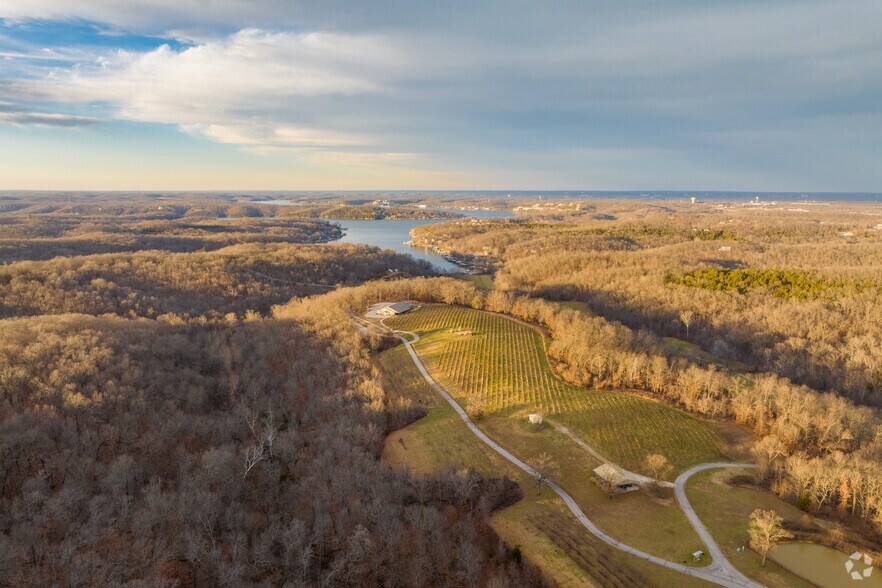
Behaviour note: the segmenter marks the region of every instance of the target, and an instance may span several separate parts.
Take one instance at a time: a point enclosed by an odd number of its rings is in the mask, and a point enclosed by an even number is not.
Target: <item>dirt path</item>
[[[575,435],[565,426],[550,419],[546,418],[545,421],[553,426],[556,430],[565,435],[575,442],[583,449],[598,460],[604,463],[616,466],[626,477],[637,481],[643,484],[652,483],[656,482],[653,478],[623,469],[601,454],[583,440]],[[667,481],[660,481],[658,486],[673,488],[675,484]]]

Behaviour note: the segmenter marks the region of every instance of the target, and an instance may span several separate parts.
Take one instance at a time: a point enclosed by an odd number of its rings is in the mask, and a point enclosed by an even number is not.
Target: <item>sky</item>
[[[513,0],[323,0],[0,0],[0,190],[310,190],[457,189],[688,190],[880,192],[882,187],[882,5],[878,0],[679,0],[675,1]]]

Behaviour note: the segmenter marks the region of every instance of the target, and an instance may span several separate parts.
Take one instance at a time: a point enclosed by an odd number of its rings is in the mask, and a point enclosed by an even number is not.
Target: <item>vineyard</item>
[[[385,320],[391,328],[419,333],[421,340],[414,346],[434,378],[464,405],[477,403],[483,407],[486,415],[525,417],[525,413],[537,411],[563,424],[613,461],[639,472],[647,454],[663,453],[678,470],[693,464],[723,459],[724,442],[705,422],[672,407],[624,392],[579,389],[565,383],[554,374],[547,360],[542,334],[534,328],[501,315],[465,308],[440,305],[428,305],[412,313]]]

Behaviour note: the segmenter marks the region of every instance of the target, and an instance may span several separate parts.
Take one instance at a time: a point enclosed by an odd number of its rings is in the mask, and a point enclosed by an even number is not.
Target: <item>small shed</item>
[[[623,471],[613,464],[606,463],[593,470],[594,479],[608,494],[612,495],[637,490],[639,487],[639,481],[627,477]]]
[[[378,315],[390,317],[402,314],[413,310],[414,306],[410,303],[405,301],[405,302],[390,303],[383,306],[376,311]]]
[[[694,563],[695,562],[699,562],[703,556],[704,552],[700,550],[692,553]]]
[[[543,418],[541,414],[535,413],[533,413],[528,415],[528,419],[531,424],[537,425],[541,425],[543,422]]]

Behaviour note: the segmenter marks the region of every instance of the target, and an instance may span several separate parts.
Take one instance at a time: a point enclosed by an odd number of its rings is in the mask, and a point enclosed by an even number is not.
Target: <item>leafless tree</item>
[[[686,329],[686,339],[689,340],[689,332],[690,326],[694,320],[695,316],[694,311],[688,309],[684,309],[679,314],[679,319]]]
[[[668,473],[672,470],[672,467],[665,456],[661,454],[649,454],[645,460],[645,466],[657,483]]]
[[[553,476],[557,475],[559,471],[558,467],[552,456],[544,452],[528,461],[528,465],[532,468],[534,477],[536,480],[536,492],[538,496],[542,486]]]
[[[766,557],[769,550],[780,542],[793,537],[794,536],[782,527],[783,519],[773,510],[767,510],[755,509],[750,516],[749,528],[750,546],[762,556],[761,566],[765,565]]]

